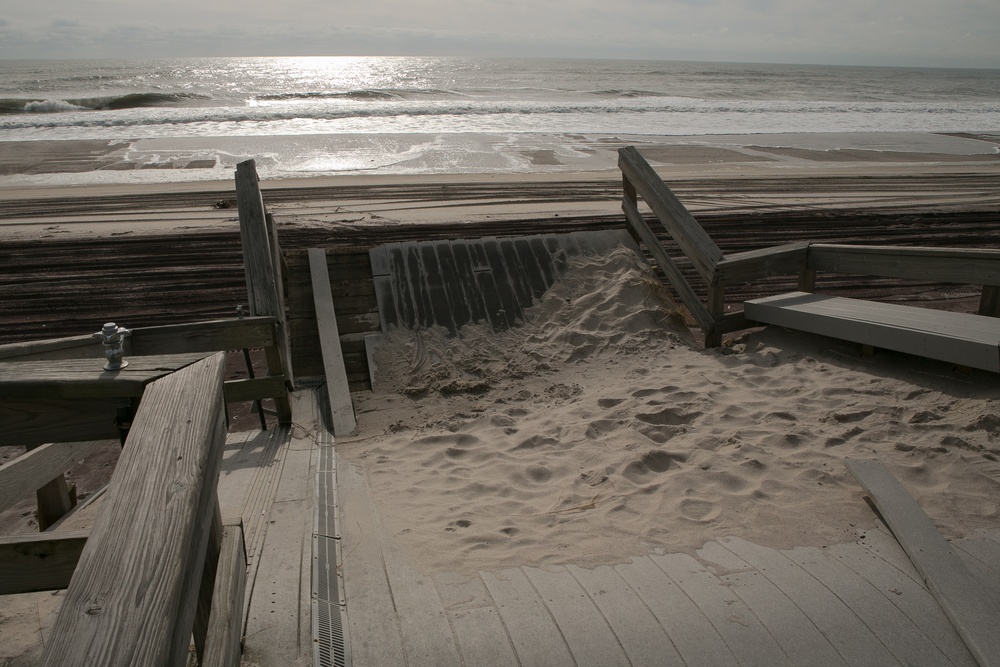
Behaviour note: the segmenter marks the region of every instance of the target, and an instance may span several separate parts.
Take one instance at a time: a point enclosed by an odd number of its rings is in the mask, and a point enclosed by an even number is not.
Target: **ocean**
[[[609,60],[554,60],[394,57],[274,58],[270,57],[99,61],[0,61],[0,141],[85,140],[120,142],[131,165],[148,166],[197,165],[201,168],[159,170],[158,176],[120,169],[60,176],[66,182],[228,178],[237,160],[256,156],[264,172],[273,177],[349,173],[510,172],[551,169],[553,161],[526,158],[543,150],[570,157],[598,138],[805,133],[907,132],[912,133],[996,133],[1000,128],[1000,70],[888,68]],[[59,178],[51,174],[33,180]]]

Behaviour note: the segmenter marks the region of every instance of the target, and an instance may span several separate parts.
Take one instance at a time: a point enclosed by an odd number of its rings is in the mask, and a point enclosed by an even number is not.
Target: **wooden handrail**
[[[223,406],[224,354],[218,353],[148,385],[97,519],[82,553],[43,656],[44,665],[182,665],[187,660],[212,520],[219,514],[216,489],[225,441]]]
[[[894,246],[860,246],[852,245],[811,243],[808,250],[808,268],[818,271],[827,271],[839,273],[934,281],[947,283],[1000,286],[1000,249],[972,249]]]
[[[716,263],[723,257],[723,253],[711,238],[643,158],[636,148],[630,146],[619,149],[619,166],[623,176],[653,211],[659,221],[689,259],[700,275],[707,280],[711,280]]]

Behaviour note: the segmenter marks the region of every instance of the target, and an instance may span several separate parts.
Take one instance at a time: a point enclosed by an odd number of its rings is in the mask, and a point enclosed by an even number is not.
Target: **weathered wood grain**
[[[808,253],[808,264],[810,269],[850,274],[868,275],[951,283],[979,285],[1000,285],[1000,250],[890,246],[858,246],[838,244],[811,244]]]
[[[726,256],[716,264],[714,279],[724,284],[731,284],[750,281],[773,276],[797,274],[806,268],[809,242],[797,242],[780,246],[764,248]]]
[[[773,324],[859,343],[1000,373],[1000,323],[997,319],[966,313],[959,313],[800,292],[791,293],[747,301],[744,305],[745,318],[762,323]]]
[[[703,278],[710,281],[716,265],[723,255],[721,250],[684,206],[669,189],[635,147],[628,146],[619,150],[619,168],[637,192],[641,196],[683,251],[691,260],[694,267]]]
[[[869,496],[933,594],[939,602],[981,667],[1000,665],[1000,635],[997,631],[997,622],[1000,617],[1000,600],[993,599],[981,583],[974,577],[965,564],[912,497],[881,462],[872,460],[848,460],[844,463]]]
[[[642,240],[662,271],[667,277],[684,304],[704,331],[711,331],[715,323],[713,318],[685,278],[678,267],[660,243],[639,212],[629,200],[623,200],[623,209],[629,226]]]
[[[5,425],[0,431],[0,446],[30,446],[56,442],[107,439],[116,439],[120,436],[115,420],[117,411],[114,399],[28,399],[22,400],[7,398],[0,401],[0,423]]]
[[[242,522],[239,518],[224,521],[222,540],[217,569],[205,650],[201,663],[202,667],[236,667],[240,666],[243,605],[246,585],[247,563]]]
[[[252,315],[279,315],[277,294],[278,286],[272,250],[266,222],[266,211],[259,186],[259,179],[253,159],[237,164],[235,176],[236,194],[240,224],[245,273],[250,311]]]
[[[62,533],[47,533],[5,536],[0,536],[0,562],[3,566],[0,570],[0,595],[6,595],[67,588],[89,535],[89,531],[74,531]]]
[[[73,466],[74,462],[84,458],[108,441],[85,441],[83,442],[49,443],[36,448],[5,464],[0,467],[0,511],[5,510]]]
[[[354,409],[345,369],[333,299],[329,287],[325,252],[321,249],[309,249],[310,266],[313,283],[313,294],[326,380],[333,430],[335,436],[344,436],[355,430],[356,424]]]
[[[223,410],[224,355],[220,352],[151,384],[138,411],[104,501],[65,598],[43,657],[44,665],[181,665],[186,662],[211,521],[217,506],[216,486],[226,437]]]
[[[0,365],[0,399],[86,399],[132,397],[141,396],[146,385],[152,381],[205,358],[206,353],[194,353],[127,358],[129,365],[117,371],[105,371],[101,360],[87,359],[53,361],[13,361]]]

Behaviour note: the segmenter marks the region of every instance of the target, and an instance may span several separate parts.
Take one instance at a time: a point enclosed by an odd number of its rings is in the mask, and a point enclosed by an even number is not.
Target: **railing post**
[[[978,314],[993,317],[1000,317],[1000,287],[991,285],[984,285],[978,311]]]
[[[705,331],[705,340],[704,344],[706,348],[710,348],[719,347],[722,342],[722,333],[719,327],[719,324],[725,312],[725,301],[724,286],[721,281],[715,280],[709,284],[707,294],[707,304],[708,310],[715,323],[713,327],[709,330]]]
[[[633,207],[638,209],[638,197],[636,188],[625,174],[622,174],[623,188],[623,204],[627,202]],[[630,235],[637,245],[641,244],[641,238],[632,225],[627,224],[626,227]]]

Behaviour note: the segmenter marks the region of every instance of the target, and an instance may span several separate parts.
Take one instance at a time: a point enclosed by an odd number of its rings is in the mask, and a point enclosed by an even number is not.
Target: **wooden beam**
[[[653,211],[672,237],[691,261],[693,266],[706,281],[711,281],[716,265],[723,257],[723,253],[701,226],[665,184],[635,147],[630,146],[619,149],[619,167],[638,193]]]
[[[89,334],[63,338],[5,344],[0,346],[0,360],[16,359],[29,360],[54,359],[104,358],[104,352],[99,342]]]
[[[218,353],[151,384],[146,391],[87,544],[82,553],[43,656],[43,665],[183,665],[187,659],[209,530],[217,504],[216,488],[226,436],[223,409],[224,354]]]
[[[115,422],[117,414],[116,399],[28,399],[22,400],[7,398],[0,401],[0,422],[5,426],[0,431],[0,446],[23,446],[40,445],[48,443],[86,440],[117,439],[120,435]]]
[[[1000,250],[990,249],[970,249],[882,246],[857,246],[838,244],[813,244],[808,247],[808,269],[860,275],[867,275],[950,283],[980,285],[1000,285]]]
[[[185,354],[148,356],[127,358],[129,365],[117,371],[104,371],[101,360],[83,359],[56,361],[12,361],[3,364],[0,382],[0,399],[22,400],[27,399],[88,399],[134,397],[141,396],[144,388],[148,383],[205,358],[206,353],[189,353]]]
[[[61,533],[47,533],[5,536],[0,536],[0,562],[3,566],[0,570],[0,595],[16,594],[67,588],[89,535],[89,531],[74,531]]]
[[[278,308],[276,273],[274,266],[271,245],[266,226],[266,211],[259,185],[259,180],[254,161],[248,160],[237,165],[235,176],[236,192],[241,234],[241,239],[250,311],[252,315],[280,315]]]
[[[348,384],[327,267],[325,250],[319,249],[309,249],[308,253],[312,280],[313,294],[321,347],[334,436],[345,436],[357,428],[353,404]]]
[[[5,510],[73,466],[74,462],[86,457],[99,447],[107,443],[107,440],[96,441],[53,443],[44,444],[1,466],[0,467],[0,511]]]
[[[989,285],[984,285],[978,310],[979,315],[994,317],[1000,317],[1000,287]]]
[[[193,353],[238,350],[245,348],[263,348],[275,344],[274,325],[278,319],[272,316],[259,316],[240,319],[228,319],[133,329],[131,335],[132,355],[137,356]]]
[[[236,402],[257,400],[267,398],[282,398],[287,397],[287,390],[284,379],[280,376],[268,376],[251,379],[246,379],[227,381],[224,386],[226,402]]]
[[[647,224],[638,210],[631,202],[625,199],[622,205],[628,225],[639,237],[653,256],[661,270],[666,276],[684,304],[694,317],[703,331],[711,331],[714,325],[714,320],[672,259],[668,254]]]
[[[808,242],[797,242],[779,246],[760,249],[726,256],[716,264],[714,279],[727,285],[751,281],[767,277],[796,274],[805,269],[807,261]]]
[[[904,550],[981,667],[1000,667],[1000,634],[997,629],[1000,600],[993,599],[989,589],[970,572],[963,561],[901,484],[879,461],[846,459],[845,464],[864,489]]]
[[[212,601],[205,652],[201,663],[202,667],[236,667],[240,666],[243,606],[245,594],[247,567],[243,527],[240,519],[225,521]]]

